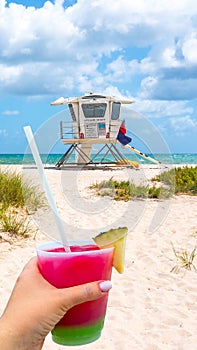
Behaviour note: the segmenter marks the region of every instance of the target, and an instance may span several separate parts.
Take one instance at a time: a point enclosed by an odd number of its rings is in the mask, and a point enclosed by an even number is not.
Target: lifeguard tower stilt
[[[62,97],[51,103],[52,106],[59,105],[68,105],[72,121],[61,121],[60,126],[60,136],[63,144],[70,146],[65,153],[56,164],[57,168],[67,165],[76,165],[88,166],[105,165],[107,166],[117,164],[117,162],[127,163],[128,161],[122,152],[118,149],[117,136],[120,125],[120,114],[121,104],[130,104],[134,101],[121,101],[109,96],[97,95],[92,93],[90,94],[75,98],[64,98]],[[94,144],[97,151],[92,155],[92,150]]]

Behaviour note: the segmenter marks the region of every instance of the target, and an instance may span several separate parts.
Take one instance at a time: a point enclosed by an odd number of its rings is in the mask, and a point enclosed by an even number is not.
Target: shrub
[[[173,193],[173,189],[175,194],[187,194],[196,195],[197,193],[197,166],[195,167],[187,167],[187,166],[183,168],[180,167],[173,169],[164,172],[152,179],[152,181],[159,181],[169,185],[171,193],[172,191]]]
[[[130,199],[139,198],[143,198],[147,197],[148,192],[148,188],[144,186],[137,186],[132,183],[128,181],[121,181],[119,182],[111,178],[110,180],[104,181],[93,186],[91,186],[91,188],[95,188],[98,190],[98,194],[103,196],[108,195],[113,196],[115,200],[124,200],[126,201]]]
[[[186,167],[184,168],[177,168],[175,172],[176,174],[176,180],[175,193],[184,193],[196,195],[197,193],[197,167],[193,168]]]
[[[161,199],[166,199],[171,197],[173,193],[172,189],[171,188],[160,186],[162,187],[158,187],[152,186],[154,187],[149,187],[148,194],[148,198]]]
[[[162,186],[137,186],[132,183],[128,181],[121,181],[119,182],[110,177],[110,180],[104,181],[93,186],[90,188],[96,188],[99,194],[103,196],[108,195],[113,196],[115,200],[124,200],[126,201],[130,199],[143,198],[166,199],[170,197],[174,194],[186,194],[197,195],[197,166],[193,168],[186,167],[182,168],[180,167],[163,172],[159,175],[151,179],[154,183],[155,181],[164,183]]]

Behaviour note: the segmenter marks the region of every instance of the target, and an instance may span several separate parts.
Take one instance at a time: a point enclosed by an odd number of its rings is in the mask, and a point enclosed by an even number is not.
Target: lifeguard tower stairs
[[[64,98],[62,97],[51,103],[52,106],[61,105],[68,105],[69,110],[71,117],[71,121],[60,121],[60,137],[63,144],[67,146],[67,150],[63,156],[59,160],[56,165],[57,168],[68,166],[75,166],[92,167],[105,166],[107,167],[119,164],[124,165],[128,164],[128,161],[121,149],[120,145],[117,140],[117,136],[121,123],[120,116],[121,104],[130,104],[134,101],[121,101],[113,97],[93,94],[91,93],[81,97],[71,98]]]

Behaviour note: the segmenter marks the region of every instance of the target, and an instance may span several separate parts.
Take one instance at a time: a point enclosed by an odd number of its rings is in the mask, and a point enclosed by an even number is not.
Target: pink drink
[[[113,248],[105,249],[100,249],[94,244],[89,245],[85,244],[76,246],[71,246],[71,253],[65,252],[61,244],[61,243],[51,242],[37,246],[38,264],[40,270],[45,279],[57,288],[64,288],[82,284],[88,282],[103,280],[110,280],[112,268]],[[56,343],[64,345],[80,345],[92,342],[99,338],[104,324],[108,296],[106,295],[97,300],[84,303],[76,306],[69,310],[59,323],[55,327],[52,332],[52,338]]]

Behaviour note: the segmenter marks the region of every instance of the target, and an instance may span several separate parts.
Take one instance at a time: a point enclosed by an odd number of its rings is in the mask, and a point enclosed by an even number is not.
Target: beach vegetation
[[[148,198],[155,199],[165,199],[170,198],[173,194],[173,189],[171,187],[167,186],[152,186],[154,187],[149,186],[148,191]]]
[[[9,207],[9,209],[3,212],[1,212],[0,221],[1,227],[3,231],[12,235],[19,236],[21,236],[25,238],[29,235],[32,230],[30,227],[30,223],[27,219],[27,216],[25,215],[21,215],[17,212],[15,210],[11,210]]]
[[[197,167],[180,167],[165,171],[151,179],[151,182],[155,184],[152,187],[151,185],[143,186],[136,185],[129,181],[118,181],[111,178],[109,180],[105,180],[90,187],[97,190],[98,195],[105,196],[110,196],[117,200],[122,200],[127,201],[131,199],[141,199],[145,198],[160,199],[166,199],[171,197],[175,194],[180,194],[197,195]]]
[[[178,250],[176,250],[172,243],[172,248],[177,262],[175,266],[171,269],[171,272],[179,273],[180,269],[192,270],[192,268],[195,272],[197,271],[195,266],[193,262],[194,262],[194,258],[196,257],[196,252],[197,246],[189,253],[186,249]]]
[[[111,196],[116,200],[122,200],[127,201],[131,199],[138,198],[146,198],[147,196],[147,187],[145,186],[137,186],[132,183],[129,181],[121,181],[113,180],[113,178],[108,179],[110,180],[104,180],[91,186],[91,188],[97,189],[98,195],[105,196]]]
[[[113,177],[112,177],[108,180],[101,181],[101,182],[91,186],[89,187],[94,189],[96,189],[94,188],[98,189],[99,195],[104,197],[105,196],[114,196],[114,190],[115,186],[114,184]]]
[[[27,211],[30,210],[35,210],[43,206],[44,206],[44,198],[42,193],[38,189],[35,185],[30,184],[22,178],[22,174],[15,172],[4,170],[4,171],[0,169],[0,203],[1,207],[8,208],[11,206],[14,207],[26,207]]]
[[[155,198],[160,199],[169,198],[171,194],[168,187],[160,187],[152,186],[154,187],[136,185],[133,183],[129,181],[121,181],[113,180],[113,178],[109,178],[111,179],[105,181],[105,180],[90,187],[97,190],[98,195],[103,196],[110,196],[114,198],[116,200],[122,200],[127,201],[132,199],[136,199]]]
[[[99,189],[99,190],[105,188],[110,189],[114,189],[115,187],[116,181],[113,180],[113,177],[112,177],[108,180],[104,180],[99,183],[96,183],[98,184],[91,186],[94,187],[95,187]]]
[[[146,198],[147,196],[147,190],[148,190],[146,186],[137,186],[131,182],[127,181],[123,181],[118,183],[116,183],[116,193],[114,197],[115,200],[121,200],[138,199]]]
[[[23,237],[27,237],[27,236],[32,230],[29,223],[28,216],[29,213],[34,211],[45,206],[45,202],[43,194],[39,191],[37,187],[28,183],[23,179],[22,174],[6,170],[0,170],[0,225],[1,231],[6,232],[12,235],[18,235]]]
[[[172,169],[171,170],[162,172],[161,174],[153,178],[152,181],[156,181],[164,183],[164,184],[169,186],[171,192],[175,191],[173,192],[176,194],[182,194],[197,195],[197,166],[193,167],[190,167],[186,166],[184,167],[179,167]]]

